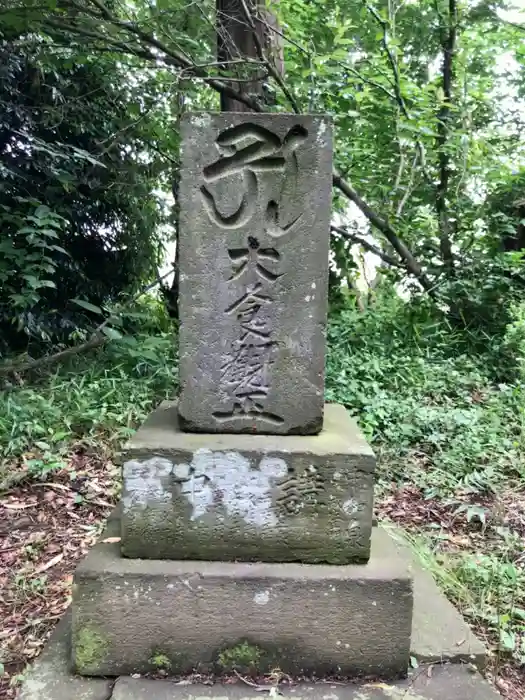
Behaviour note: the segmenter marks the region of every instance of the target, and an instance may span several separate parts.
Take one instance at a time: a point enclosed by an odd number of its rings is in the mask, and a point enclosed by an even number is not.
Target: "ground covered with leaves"
[[[477,350],[464,335],[424,313],[385,299],[364,313],[351,308],[333,315],[329,329],[327,399],[344,403],[358,418],[379,457],[376,510],[381,519],[401,525],[419,556],[491,651],[487,675],[505,698],[519,700],[525,696],[525,400],[525,384],[518,373],[504,375],[512,361],[518,367],[521,358],[502,342]],[[69,602],[73,569],[96,539],[119,494],[118,448],[157,401],[176,392],[176,362],[173,337],[146,337],[132,344],[117,341],[96,354],[80,359],[51,376],[15,378],[0,398],[0,571],[2,628],[0,632],[1,699],[13,698],[26,666],[36,657]]]
[[[0,617],[3,622],[0,634],[0,651],[5,671],[0,690],[0,697],[14,697],[15,686],[22,677],[25,666],[39,654],[49,634],[70,603],[72,575],[79,560],[84,557],[99,535],[103,521],[113,507],[118,486],[117,470],[104,450],[96,452],[79,444],[65,461],[64,467],[57,470],[44,481],[37,481],[19,485],[5,493],[0,504],[0,585],[2,592],[0,603]]]

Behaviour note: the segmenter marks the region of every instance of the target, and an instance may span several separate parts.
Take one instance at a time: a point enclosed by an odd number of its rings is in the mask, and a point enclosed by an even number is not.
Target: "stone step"
[[[228,671],[230,665],[256,666],[262,673],[276,666],[291,674],[341,674],[348,677],[372,674],[391,679],[406,674],[409,662],[413,599],[409,563],[399,555],[391,539],[381,531],[374,536],[370,561],[364,565],[332,566],[292,564],[259,564],[125,559],[121,557],[118,544],[102,543],[94,547],[75,575],[73,602],[73,658],[75,670],[84,675],[119,675],[154,671],[159,658],[168,663],[173,673]]]
[[[324,682],[310,683],[301,683],[291,687],[282,685],[282,700],[501,700],[501,696],[477,673],[467,666],[437,665],[423,667],[416,670],[406,680],[393,683],[373,682],[358,684],[349,684]],[[196,684],[180,686],[173,682],[141,679],[119,678],[115,686],[110,700],[260,700],[262,695],[268,698],[268,693],[261,693],[241,682],[233,684],[218,684],[210,686]]]

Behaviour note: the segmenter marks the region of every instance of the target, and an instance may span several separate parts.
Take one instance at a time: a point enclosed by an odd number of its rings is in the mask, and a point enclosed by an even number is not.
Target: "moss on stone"
[[[76,632],[74,646],[74,652],[76,667],[80,671],[84,672],[92,670],[96,670],[98,665],[105,657],[109,648],[109,641],[93,628],[85,626]]]
[[[218,654],[217,663],[222,672],[231,672],[235,670],[241,672],[248,673],[257,670],[264,652],[259,647],[246,641],[244,641],[225,649]]]
[[[168,656],[160,651],[156,651],[149,659],[149,663],[157,670],[161,670],[168,671],[172,669],[172,664]]]

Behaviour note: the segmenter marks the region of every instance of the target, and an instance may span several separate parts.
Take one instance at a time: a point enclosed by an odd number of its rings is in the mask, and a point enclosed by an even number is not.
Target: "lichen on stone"
[[[95,670],[100,663],[105,657],[109,648],[109,642],[97,631],[91,627],[85,626],[76,633],[74,646],[75,656],[75,661],[77,669],[83,671]]]

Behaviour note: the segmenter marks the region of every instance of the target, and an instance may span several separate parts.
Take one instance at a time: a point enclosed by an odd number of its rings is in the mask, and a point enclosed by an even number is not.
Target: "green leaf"
[[[504,651],[512,652],[516,647],[516,636],[514,632],[509,631],[505,629],[500,629],[500,648]]]
[[[50,248],[67,256],[70,257],[71,257],[69,252],[62,247],[57,245],[52,245]]]
[[[21,277],[26,280],[31,288],[36,289],[41,285],[41,283],[39,279],[33,275],[29,275],[25,274]]]
[[[105,335],[109,338],[113,340],[118,340],[122,338],[123,336],[120,332],[113,328],[109,327],[104,327],[102,330]]]
[[[48,206],[44,205],[40,205],[36,210],[34,214],[35,218],[41,218],[45,216],[48,216],[51,212],[50,208]]]
[[[73,299],[72,302],[85,309],[89,311],[100,315],[104,315],[104,311],[99,307],[94,305],[89,302],[83,300],[77,299]]]

